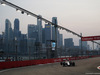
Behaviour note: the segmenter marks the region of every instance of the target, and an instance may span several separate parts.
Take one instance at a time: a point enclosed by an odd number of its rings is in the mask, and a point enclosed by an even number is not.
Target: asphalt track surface
[[[98,66],[100,66],[100,57],[95,57],[97,58],[90,58],[81,60],[77,60],[75,61],[76,65],[75,67],[62,67],[59,63],[47,64],[41,65],[29,66],[25,67],[15,68],[10,69],[0,70],[0,75],[100,75],[100,70],[97,69]]]

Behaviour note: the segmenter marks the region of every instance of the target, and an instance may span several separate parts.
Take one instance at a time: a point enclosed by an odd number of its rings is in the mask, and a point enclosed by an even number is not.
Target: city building
[[[17,44],[18,46],[18,54],[23,55],[24,55],[28,54],[27,43],[27,39],[22,39],[18,40],[19,44]]]
[[[64,39],[64,44],[65,48],[73,48],[74,47],[74,43],[72,38],[67,38],[69,39]]]
[[[31,60],[31,57],[37,57],[38,52],[36,50],[36,45],[35,47],[36,39],[34,38],[28,38],[27,41],[27,48],[28,54],[30,57]]]
[[[38,36],[38,40],[37,41],[41,43],[42,43],[42,20],[38,18],[37,19],[37,24]],[[42,17],[40,14],[39,17]]]
[[[63,47],[63,34],[59,34],[59,41],[58,39],[59,43],[59,47]]]
[[[5,21],[5,35],[4,36],[5,40],[8,40],[10,37],[11,36],[10,33],[12,29],[11,27],[11,23],[7,18]]]
[[[4,47],[5,45],[4,50],[5,52],[9,52],[9,48],[11,48],[12,43],[13,44],[11,41],[13,38],[13,33],[11,25],[11,23],[8,18],[7,20],[6,18],[5,23],[5,27],[4,40]],[[12,49],[10,49],[10,50],[11,50]]]
[[[61,34],[59,34],[57,41],[58,41],[57,44],[58,42],[57,46],[58,44],[57,48],[57,52],[60,57],[63,53],[63,35]]]
[[[52,26],[52,40],[55,40],[55,28],[56,27]],[[57,19],[57,17],[53,17],[52,19],[52,23],[53,23],[57,25],[58,24]],[[56,30],[57,32],[58,34],[58,29]]]
[[[34,52],[34,57],[37,58],[41,58],[42,46],[42,39],[41,41],[42,37],[42,32],[41,27],[42,29],[41,21],[39,19],[38,22],[39,22],[38,25],[29,24],[28,27],[28,47],[27,47],[29,52],[29,49],[32,55]],[[30,50],[29,48],[30,46]],[[41,36],[40,37],[40,35],[41,35]]]
[[[57,46],[59,46],[60,33],[58,29],[59,28],[56,28],[57,38]],[[55,26],[52,26],[52,40],[55,40]],[[52,17],[52,23],[56,24],[57,26],[58,24],[57,17]]]
[[[58,49],[58,46],[59,46],[59,31],[58,31],[58,28],[56,28],[56,34],[55,34],[55,26],[54,25],[52,26],[52,40],[57,41],[57,44],[56,45],[57,47],[56,47],[56,51],[54,52],[55,57],[58,57],[57,51],[58,51],[57,49]],[[52,23],[58,25],[57,17],[52,17]],[[57,39],[55,40],[55,38]],[[56,35],[56,37],[55,36]],[[57,37],[57,38],[56,38]]]
[[[19,19],[15,19],[14,22],[14,31],[19,31]]]
[[[83,50],[87,50],[88,48],[88,46],[87,41],[82,41],[82,48]],[[80,49],[81,47],[81,40],[80,38],[79,43]]]
[[[19,31],[19,23],[20,25],[19,19],[16,18],[14,21],[14,37],[19,38],[20,38],[21,34],[21,31]]]
[[[45,28],[42,28],[42,42],[45,46]]]
[[[47,41],[53,40],[51,38],[51,25],[49,24],[45,24],[45,43],[46,45]]]
[[[37,39],[38,37],[38,33],[37,26],[33,24],[28,24],[28,38],[32,38]]]
[[[57,48],[60,47],[60,33],[57,29]]]
[[[0,34],[0,51],[3,51],[4,46],[3,45],[3,35]]]

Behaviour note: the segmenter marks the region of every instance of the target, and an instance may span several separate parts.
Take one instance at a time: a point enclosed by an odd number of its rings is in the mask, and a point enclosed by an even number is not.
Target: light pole
[[[83,56],[82,44],[82,33],[80,33],[81,37],[81,41],[80,39],[81,43],[81,56]]]
[[[58,56],[57,49],[57,25],[55,25],[55,44],[56,42],[55,47],[55,58],[59,57]]]

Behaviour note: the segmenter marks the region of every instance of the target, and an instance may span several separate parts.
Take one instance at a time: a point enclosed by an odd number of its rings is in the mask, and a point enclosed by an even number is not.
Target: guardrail
[[[87,56],[73,57],[59,58],[50,59],[46,59],[34,60],[18,61],[12,61],[4,62],[0,62],[0,70],[5,69],[14,68],[21,67],[34,65],[45,64],[50,63],[61,62],[63,59],[76,60],[86,59],[92,57],[92,58],[95,57],[100,57],[100,55],[96,55],[98,56]]]

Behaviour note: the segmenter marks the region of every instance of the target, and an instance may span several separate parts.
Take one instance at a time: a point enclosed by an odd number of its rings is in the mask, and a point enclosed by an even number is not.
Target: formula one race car
[[[75,62],[70,61],[67,59],[63,59],[63,61],[59,63],[64,67],[67,66],[75,66]]]

